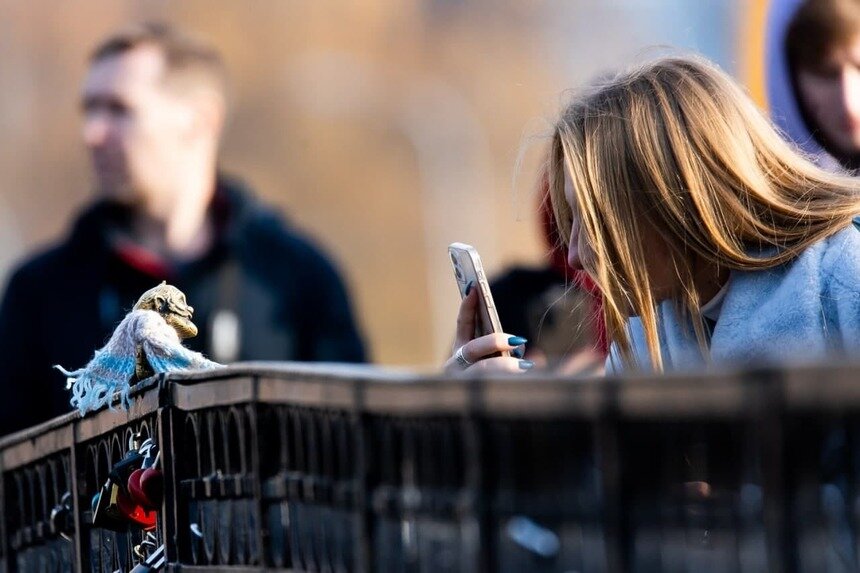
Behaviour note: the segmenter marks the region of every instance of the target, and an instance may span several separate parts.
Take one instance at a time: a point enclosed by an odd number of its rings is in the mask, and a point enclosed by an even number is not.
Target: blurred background
[[[541,264],[544,255],[537,222],[534,188],[544,133],[568,90],[595,76],[670,47],[705,54],[739,79],[762,104],[762,33],[766,0],[252,0],[117,1],[1,0],[0,13],[0,282],[20,257],[66,233],[72,217],[91,197],[89,166],[80,138],[79,91],[89,52],[98,41],[122,24],[147,19],[165,19],[207,38],[221,49],[231,74],[233,107],[222,150],[222,169],[249,182],[264,200],[279,207],[297,227],[309,231],[331,255],[346,277],[374,362],[389,365],[438,366],[449,351],[458,297],[445,247],[456,240],[478,248],[490,276],[513,264]]]

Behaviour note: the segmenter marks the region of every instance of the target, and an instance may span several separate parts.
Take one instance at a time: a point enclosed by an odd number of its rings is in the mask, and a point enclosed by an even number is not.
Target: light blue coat
[[[733,271],[711,341],[710,352],[713,366],[744,366],[773,363],[793,365],[824,360],[836,356],[860,357],[860,216],[854,223],[831,237],[809,247],[792,262],[772,269],[757,271]],[[660,303],[658,314],[658,329],[665,371],[701,370],[705,364],[689,321],[680,322],[671,302]],[[628,323],[636,359],[644,370],[650,369],[651,365],[641,321],[632,317]],[[623,370],[614,344],[606,364],[608,373]]]

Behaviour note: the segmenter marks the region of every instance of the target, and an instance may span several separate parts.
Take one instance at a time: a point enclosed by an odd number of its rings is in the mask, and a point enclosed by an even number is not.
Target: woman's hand
[[[474,338],[478,301],[477,289],[471,287],[466,297],[462,300],[458,314],[455,340],[452,352],[453,356],[445,364],[445,371],[450,373],[465,372],[498,372],[519,373],[531,369],[534,365],[532,361],[522,359],[526,339],[514,335],[496,333]],[[511,351],[512,357],[486,357],[502,351]]]

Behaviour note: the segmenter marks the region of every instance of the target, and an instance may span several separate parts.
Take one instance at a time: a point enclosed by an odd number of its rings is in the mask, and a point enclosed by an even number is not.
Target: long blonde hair
[[[843,229],[860,210],[860,186],[853,178],[820,170],[789,145],[728,75],[712,64],[698,57],[672,56],[653,61],[593,87],[575,99],[563,111],[553,130],[548,168],[552,204],[563,242],[569,241],[572,213],[564,194],[565,170],[571,179],[581,231],[595,255],[589,271],[597,280],[603,293],[607,333],[618,348],[624,365],[636,367],[626,323],[630,310],[641,319],[653,368],[662,371],[655,301],[644,260],[643,231],[654,229],[668,248],[679,284],[678,309],[690,317],[700,348],[707,357],[700,307],[702,303],[693,280],[696,261],[714,264],[720,268],[750,270],[770,268],[792,260],[808,246]]]

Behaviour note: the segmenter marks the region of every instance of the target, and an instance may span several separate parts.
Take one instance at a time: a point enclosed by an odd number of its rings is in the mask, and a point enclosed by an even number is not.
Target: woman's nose
[[[577,237],[571,237],[569,243],[567,258],[568,265],[573,269],[578,271],[583,269],[582,262],[580,256]]]

